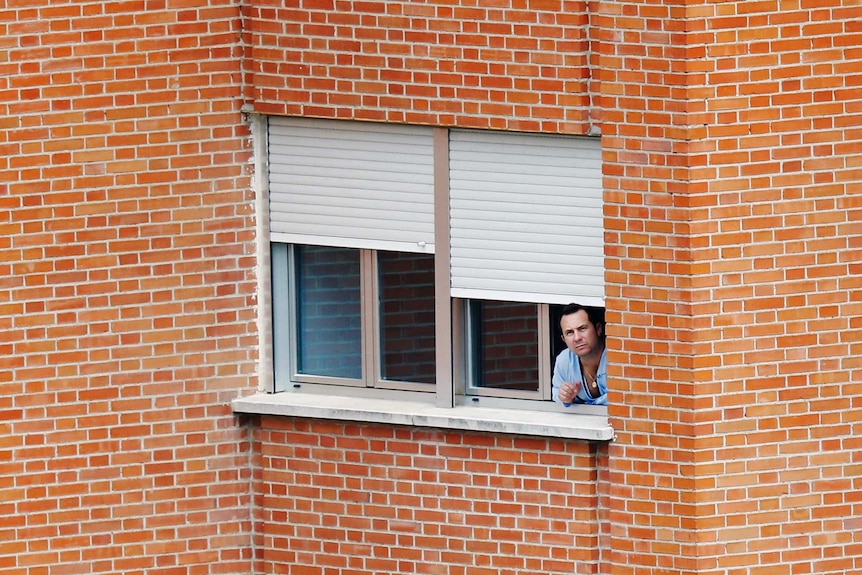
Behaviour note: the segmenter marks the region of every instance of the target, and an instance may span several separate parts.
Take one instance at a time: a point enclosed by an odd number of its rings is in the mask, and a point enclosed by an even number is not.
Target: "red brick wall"
[[[17,574],[78,573],[248,573],[251,566],[247,436],[231,414],[229,400],[256,384],[254,221],[247,168],[249,136],[239,112],[241,89],[238,7],[226,1],[67,2],[32,0],[4,3],[0,17],[0,395],[0,572]]]
[[[259,113],[359,119],[405,123],[587,134],[592,109],[588,60],[590,56],[588,3],[584,1],[552,0],[476,3],[394,1],[344,2],[333,0],[296,4],[254,0],[244,7],[245,23],[247,97]]]
[[[258,553],[257,570],[262,573],[411,573],[456,575],[502,573],[595,574],[599,559],[596,485],[599,480],[595,447],[589,443],[384,426],[265,417],[252,423]]]
[[[611,538],[608,571],[615,573],[847,573],[860,565],[859,433],[862,353],[860,341],[862,204],[860,187],[862,40],[862,9],[857,2],[657,2],[637,1],[601,3],[600,36],[603,132],[607,206],[609,344],[612,348],[610,411],[618,437],[609,449]]]
[[[449,432],[264,418],[256,429],[255,464],[260,572],[347,573],[594,573],[599,570],[596,446],[578,441],[541,440]],[[591,120],[589,18],[586,2],[540,2],[482,5],[404,2],[315,2],[299,6],[255,1],[245,9],[247,99],[256,112],[450,126],[588,134]]]
[[[859,538],[861,327],[860,74],[862,9],[854,0],[768,1],[647,0],[460,5],[407,2],[314,4],[311,8],[212,0],[73,4],[38,0],[0,9],[0,326],[0,573],[247,573],[255,541],[259,573],[445,569],[450,573],[847,573],[862,562]],[[618,438],[599,454],[586,443],[268,418],[240,427],[230,412],[229,400],[257,385],[254,205],[248,171],[249,139],[239,108],[243,100],[259,112],[583,135],[600,122],[604,154],[611,419]]]

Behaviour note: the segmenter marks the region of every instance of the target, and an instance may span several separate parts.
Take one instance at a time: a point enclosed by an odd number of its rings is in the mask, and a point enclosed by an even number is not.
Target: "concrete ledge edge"
[[[259,393],[231,401],[234,413],[365,422],[485,432],[587,440],[592,441],[612,441],[615,433],[606,416],[549,412],[536,412],[468,406],[458,406],[451,408],[442,408],[419,402],[294,393]]]

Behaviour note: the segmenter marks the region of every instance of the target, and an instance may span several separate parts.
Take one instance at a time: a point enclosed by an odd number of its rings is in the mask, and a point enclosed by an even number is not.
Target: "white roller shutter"
[[[268,147],[271,239],[278,242],[433,253],[434,235],[433,130],[425,127],[301,118],[271,117],[269,121]]]
[[[604,305],[604,260],[601,149],[599,139],[454,130],[450,134],[450,190],[451,290],[454,297],[542,303],[568,303],[573,301],[588,305]]]

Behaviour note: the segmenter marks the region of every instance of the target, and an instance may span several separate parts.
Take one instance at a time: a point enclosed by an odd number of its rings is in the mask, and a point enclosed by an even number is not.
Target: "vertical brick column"
[[[610,388],[609,413],[618,436],[608,449],[607,519],[608,527],[602,573],[691,573],[696,567],[696,415],[705,389],[695,384],[696,364],[711,357],[698,358],[693,301],[699,268],[692,256],[691,208],[703,186],[693,182],[693,142],[704,130],[691,124],[687,64],[695,55],[686,44],[686,8],[676,1],[598,2],[593,15],[594,50],[598,61],[599,97],[605,175],[607,295]]]

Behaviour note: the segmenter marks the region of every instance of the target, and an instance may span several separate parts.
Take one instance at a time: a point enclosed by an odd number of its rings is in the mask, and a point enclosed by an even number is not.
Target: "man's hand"
[[[574,400],[583,382],[578,381],[576,382],[563,382],[560,387],[558,392],[558,396],[561,402],[568,404],[573,403]]]

